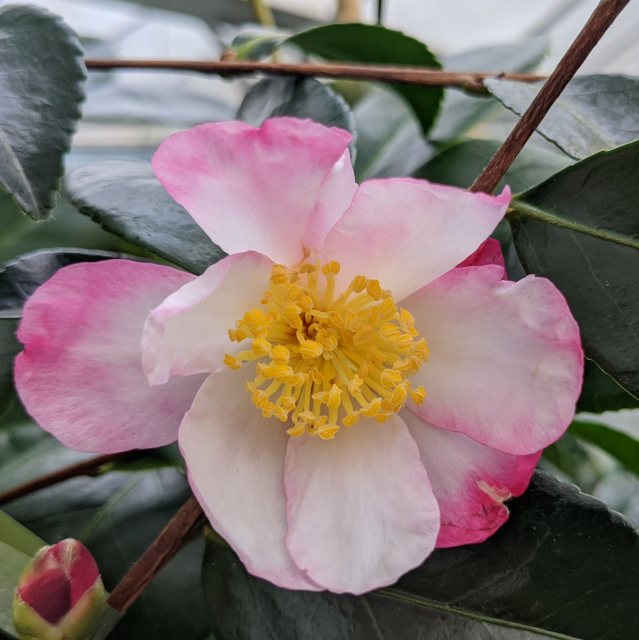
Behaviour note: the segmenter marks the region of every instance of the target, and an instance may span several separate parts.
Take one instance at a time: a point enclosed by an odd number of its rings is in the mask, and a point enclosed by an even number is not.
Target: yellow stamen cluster
[[[262,307],[250,309],[229,333],[230,340],[237,343],[251,339],[250,347],[234,355],[226,355],[225,362],[231,369],[239,369],[243,363],[256,362],[256,378],[247,384],[253,402],[263,415],[292,423],[286,432],[295,437],[307,433],[331,440],[342,426],[353,426],[362,415],[383,422],[402,408],[409,397],[416,403],[423,402],[426,394],[423,386],[413,387],[407,377],[417,371],[428,356],[428,345],[415,328],[414,320],[409,312],[396,306],[390,292],[382,289],[378,280],[356,276],[340,296],[335,297],[336,276],[340,269],[339,263],[333,261],[322,265],[306,262],[294,270],[276,264],[272,269],[269,288],[261,301]]]

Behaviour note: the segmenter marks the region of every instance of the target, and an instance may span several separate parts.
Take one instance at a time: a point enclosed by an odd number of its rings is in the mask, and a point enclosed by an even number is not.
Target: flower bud
[[[17,587],[13,604],[14,625],[22,640],[82,640],[90,634],[104,610],[107,596],[95,560],[83,544],[73,539],[66,539],[52,546],[43,547],[23,572]]]

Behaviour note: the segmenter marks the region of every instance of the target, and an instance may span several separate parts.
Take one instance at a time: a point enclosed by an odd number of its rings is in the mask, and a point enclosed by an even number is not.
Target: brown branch
[[[191,497],[187,501],[169,522],[136,563],[120,581],[108,598],[108,604],[115,609],[123,613],[127,611],[153,579],[160,570],[179,550],[204,516],[202,510],[195,497]]]
[[[594,12],[533,101],[502,145],[469,189],[473,191],[492,192],[554,103],[592,50],[630,0],[601,0]]]
[[[0,494],[0,505],[30,494],[36,491],[59,483],[72,478],[80,476],[91,476],[99,474],[103,466],[116,461],[138,456],[140,452],[123,452],[125,453],[103,455],[88,459],[44,475],[13,488]]]
[[[195,61],[120,59],[87,59],[85,62],[87,69],[97,71],[101,70],[124,69],[176,71],[190,71],[199,73],[226,76],[241,76],[259,73],[266,75],[304,76],[370,81],[374,81],[435,87],[455,87],[478,93],[487,93],[482,81],[488,78],[496,78],[528,82],[544,80],[545,76],[530,74],[487,72],[453,72],[407,66],[332,64],[292,64],[222,60],[224,61]]]

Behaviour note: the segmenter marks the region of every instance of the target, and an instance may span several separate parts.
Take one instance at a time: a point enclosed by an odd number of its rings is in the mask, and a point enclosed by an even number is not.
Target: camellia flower
[[[43,640],[81,640],[89,635],[104,609],[107,596],[95,560],[83,544],[73,539],[65,539],[54,545],[43,547],[25,569],[17,587],[13,603],[14,625],[21,638]]]
[[[494,197],[412,179],[370,180],[357,187],[348,154],[349,133],[307,121],[283,118],[266,121],[259,129],[237,121],[204,125],[170,136],[153,156],[153,167],[164,187],[228,255],[198,277],[165,266],[123,260],[71,265],[59,271],[28,300],[18,335],[25,348],[16,363],[16,381],[22,399],[35,420],[69,446],[86,451],[107,452],[165,445],[178,438],[192,487],[214,528],[229,541],[249,571],[286,588],[358,593],[389,584],[439,548],[483,541],[508,519],[504,500],[524,492],[542,449],[559,438],[571,420],[582,377],[583,358],[578,329],[560,292],[547,280],[530,276],[516,283],[505,281],[501,255],[493,243],[483,244],[503,216],[511,198],[508,191]]]

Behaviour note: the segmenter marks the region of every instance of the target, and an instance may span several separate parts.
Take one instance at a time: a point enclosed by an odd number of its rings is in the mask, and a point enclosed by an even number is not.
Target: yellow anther
[[[348,390],[351,395],[356,395],[360,390],[364,382],[362,378],[356,373],[348,382]]]
[[[317,331],[316,340],[323,345],[324,350],[329,351],[333,351],[337,347],[338,343],[338,339],[336,335],[332,332],[328,330],[322,328]]]
[[[373,299],[377,300],[381,299],[382,295],[382,290],[379,281],[376,279],[368,279],[366,287],[367,292]]]
[[[394,369],[384,369],[380,375],[380,381],[383,386],[389,388],[393,388],[403,380],[403,375],[401,371]]]
[[[240,329],[229,329],[228,331],[229,339],[233,342],[240,342],[247,338],[248,334],[244,331]]]
[[[232,369],[240,369],[241,365],[241,364],[237,358],[227,353],[224,357],[224,364],[228,367]]]
[[[299,306],[304,312],[308,312],[312,309],[314,304],[313,299],[309,295],[305,294],[298,298],[296,301]]]
[[[302,312],[302,308],[296,304],[287,304],[282,310],[282,315],[287,324],[292,328],[296,330],[303,330],[303,323],[300,315]]]
[[[319,342],[312,340],[305,340],[300,346],[300,353],[303,359],[313,359],[317,358],[321,356],[324,350],[323,345]]]
[[[397,312],[397,308],[392,298],[388,297],[383,300],[376,308],[377,311],[380,318],[387,319],[393,317]]]
[[[364,276],[358,275],[353,280],[351,284],[352,289],[356,293],[360,293],[366,288],[368,280]]]
[[[272,269],[269,288],[262,297],[262,306],[248,310],[229,333],[231,342],[250,340],[250,347],[234,355],[227,354],[223,362],[232,369],[248,366],[256,366],[256,378],[246,385],[252,401],[264,418],[273,418],[287,424],[286,433],[294,437],[306,434],[328,440],[338,437],[340,426],[352,427],[363,418],[384,422],[402,409],[409,397],[418,404],[424,401],[426,393],[422,386],[413,389],[408,378],[420,368],[428,356],[426,341],[420,337],[411,314],[403,309],[398,309],[389,291],[382,289],[378,280],[356,276],[342,293],[335,291],[340,265],[334,261],[322,265],[310,259],[298,268],[275,265]]]
[[[340,263],[336,261],[332,261],[323,265],[321,269],[322,273],[325,275],[333,274],[334,276],[340,272]]]
[[[290,360],[291,355],[289,349],[281,345],[275,345],[270,351],[270,355],[273,361],[279,364],[287,364]]]
[[[306,430],[306,425],[302,422],[297,422],[285,432],[289,435],[294,437],[298,437],[304,434]]]
[[[270,342],[264,338],[257,338],[252,341],[251,349],[255,354],[264,356],[269,354],[272,346]]]
[[[290,280],[289,270],[283,265],[275,264],[272,268],[271,276],[270,278],[272,283],[278,285],[287,284]]]
[[[414,337],[419,335],[415,327],[415,322],[414,318],[410,312],[403,308],[399,310],[400,318],[400,325],[403,331],[410,333]]]
[[[322,439],[327,440],[332,440],[335,436],[339,429],[339,425],[328,425],[317,428],[317,433]]]
[[[333,384],[330,390],[327,394],[327,404],[329,408],[339,408],[341,401],[342,390],[335,384]]]

